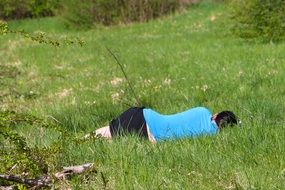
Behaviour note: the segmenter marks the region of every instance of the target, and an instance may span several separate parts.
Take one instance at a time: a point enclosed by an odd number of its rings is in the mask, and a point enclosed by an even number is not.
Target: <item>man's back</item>
[[[166,115],[161,114],[151,109],[145,108],[143,110],[144,117],[149,128],[151,133],[157,141],[167,139],[171,139],[187,137],[191,137],[201,135],[212,134],[216,134],[218,130],[216,123],[211,119],[212,115],[210,111],[203,107],[195,107],[197,108],[190,109],[183,112],[178,113],[174,114]]]

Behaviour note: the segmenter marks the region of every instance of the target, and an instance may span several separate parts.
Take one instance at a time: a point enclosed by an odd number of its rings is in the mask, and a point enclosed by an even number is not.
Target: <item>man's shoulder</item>
[[[209,109],[205,107],[199,106],[201,107],[196,107],[189,110],[191,110],[199,112],[204,112],[211,113]]]

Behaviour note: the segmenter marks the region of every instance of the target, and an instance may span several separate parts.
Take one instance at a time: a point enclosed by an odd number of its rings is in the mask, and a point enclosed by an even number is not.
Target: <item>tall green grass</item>
[[[226,129],[217,135],[192,139],[164,142],[154,145],[140,140],[135,137],[118,138],[113,141],[96,140],[78,144],[74,142],[66,142],[64,151],[49,167],[55,171],[61,166],[94,162],[98,173],[72,178],[70,185],[77,189],[257,189],[285,189],[285,143],[284,139],[285,121],[284,115],[285,101],[285,64],[284,43],[266,44],[259,42],[246,42],[241,39],[233,37],[227,29],[226,10],[223,5],[204,3],[190,9],[186,12],[143,24],[133,24],[125,26],[105,27],[78,32],[65,29],[60,20],[53,18],[20,21],[8,23],[14,29],[22,29],[31,32],[39,30],[58,37],[73,36],[83,38],[86,43],[83,47],[64,45],[58,48],[38,44],[11,34],[0,38],[0,64],[15,67],[20,71],[16,78],[1,80],[3,89],[9,95],[1,96],[1,110],[6,109],[33,114],[46,119],[55,121],[68,130],[71,135],[78,137],[108,123],[111,119],[136,102],[128,87],[120,69],[106,49],[110,48],[122,63],[133,87],[144,105],[149,106],[162,113],[172,113],[196,106],[205,106],[214,112],[226,109],[235,111],[242,121],[242,127]],[[42,130],[37,134],[32,126],[19,126],[18,131],[25,135],[31,145],[48,146],[59,137],[56,131]]]

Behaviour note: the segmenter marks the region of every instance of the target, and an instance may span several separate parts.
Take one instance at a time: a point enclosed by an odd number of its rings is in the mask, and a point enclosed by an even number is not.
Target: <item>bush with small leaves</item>
[[[63,17],[66,22],[68,26],[74,26],[78,28],[91,27],[95,24],[101,24],[108,25],[121,23],[138,22],[142,22],[150,20],[161,16],[166,15],[175,11],[180,10],[191,4],[199,2],[198,0],[63,0]]]
[[[0,21],[0,35],[3,35],[8,33],[8,27],[7,23],[1,20]]]
[[[23,114],[12,111],[0,111],[0,143],[1,141],[0,150],[1,157],[0,160],[0,173],[4,173],[8,171],[13,169],[13,173],[18,174],[25,172],[28,172],[31,177],[36,176],[43,173],[47,173],[49,169],[48,164],[57,160],[52,159],[61,149],[61,141],[55,142],[49,147],[42,148],[36,147],[31,147],[27,145],[26,139],[13,129],[17,126],[26,126],[31,125],[36,127],[49,128],[56,130],[62,131],[60,127],[51,122],[47,122],[40,118],[27,114]],[[63,134],[63,132],[60,133]]]
[[[20,0],[1,0],[0,3],[0,18],[7,19],[20,19],[30,17],[50,16],[55,14],[60,4],[59,0],[24,0],[18,1]]]
[[[237,35],[243,38],[260,38],[266,41],[279,41],[285,39],[285,0],[234,0],[230,3],[231,11],[231,16],[233,23],[232,31]]]

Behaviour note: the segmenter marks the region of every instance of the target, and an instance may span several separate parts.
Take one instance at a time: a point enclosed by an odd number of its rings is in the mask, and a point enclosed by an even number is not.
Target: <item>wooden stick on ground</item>
[[[57,179],[61,180],[62,179],[67,179],[65,178],[73,174],[80,174],[91,168],[93,165],[93,163],[88,163],[86,164],[80,165],[67,167],[63,167],[63,171],[55,173],[54,175]]]
[[[35,179],[26,179],[22,177],[13,175],[10,175],[0,174],[0,179],[2,179],[4,180],[18,183],[23,184],[29,187],[33,187],[35,189],[41,187],[47,187],[51,186],[53,181],[51,176],[47,175],[45,175],[39,178]],[[63,167],[63,170],[52,175],[54,176],[56,180],[64,180],[68,177],[74,174],[80,174],[92,168],[93,167],[93,163],[89,163],[81,165],[67,167]],[[0,186],[0,189],[2,190],[6,189],[5,190],[11,189],[12,186],[4,187],[5,186]]]
[[[0,190],[13,190],[15,186],[16,185],[13,185],[9,186],[0,186]]]
[[[18,183],[23,184],[30,187],[37,186],[49,186],[51,182],[51,178],[48,176],[42,176],[41,178],[35,179],[26,179],[18,176],[10,175],[0,174],[0,179],[4,179],[5,180],[14,182]]]

